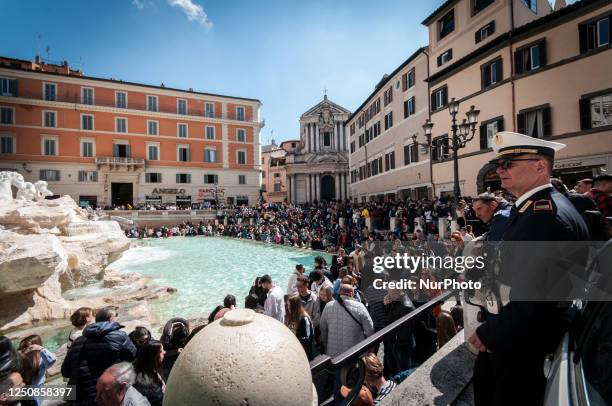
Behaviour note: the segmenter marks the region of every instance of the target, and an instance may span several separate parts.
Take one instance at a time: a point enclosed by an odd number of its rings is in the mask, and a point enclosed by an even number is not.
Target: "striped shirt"
[[[388,380],[379,390],[374,401],[374,406],[376,406],[380,405],[381,401],[392,391],[397,387],[397,384],[392,380]]]

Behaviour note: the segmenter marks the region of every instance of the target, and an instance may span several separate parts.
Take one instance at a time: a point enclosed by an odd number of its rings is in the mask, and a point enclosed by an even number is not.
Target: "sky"
[[[107,78],[186,89],[191,88],[197,91],[259,99],[263,104],[260,115],[266,121],[261,133],[261,144],[299,138],[299,116],[322,100],[325,89],[330,100],[352,111],[359,107],[385,73],[390,73],[419,47],[427,44],[427,30],[420,22],[440,5],[444,0],[384,0],[376,2],[369,0],[248,0],[15,0],[3,2],[3,22],[0,26],[0,55],[30,60],[39,54],[52,60],[68,60],[72,68],[82,68],[86,75]]]

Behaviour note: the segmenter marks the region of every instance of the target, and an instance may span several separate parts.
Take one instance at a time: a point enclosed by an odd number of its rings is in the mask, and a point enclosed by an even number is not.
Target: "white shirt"
[[[523,202],[529,198],[529,197],[542,190],[553,187],[551,183],[546,183],[548,184],[538,186],[528,191],[522,195],[516,200],[515,205],[516,208],[519,208]]]
[[[284,300],[284,294],[282,290],[279,286],[274,286],[268,293],[266,300],[264,304],[264,314],[265,314],[278,320],[281,322],[284,322],[285,311]]]

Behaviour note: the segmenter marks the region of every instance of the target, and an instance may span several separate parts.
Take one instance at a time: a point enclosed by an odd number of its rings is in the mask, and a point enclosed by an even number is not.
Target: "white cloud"
[[[144,0],[132,0],[132,4],[138,8],[139,9],[143,9],[145,5],[144,2]]]
[[[196,21],[205,26],[209,28],[213,26],[202,6],[194,4],[192,0],[168,0],[169,5],[173,6],[178,7],[184,12],[187,17],[189,21]]]

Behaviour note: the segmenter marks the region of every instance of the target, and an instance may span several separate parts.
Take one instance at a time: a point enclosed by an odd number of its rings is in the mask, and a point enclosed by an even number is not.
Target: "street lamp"
[[[215,207],[218,211],[218,181],[216,181],[214,182],[215,190]]]
[[[452,213],[452,218],[456,220],[456,209],[461,193],[459,181],[458,156],[458,151],[463,148],[475,137],[476,127],[478,121],[479,111],[472,105],[466,113],[467,119],[463,119],[461,123],[457,124],[457,115],[459,111],[459,102],[453,97],[448,104],[448,109],[452,119],[451,131],[452,135],[450,146],[453,154],[454,184],[453,190],[454,198],[454,207]],[[432,149],[431,136],[433,124],[428,118],[423,126],[427,140],[428,147]]]

